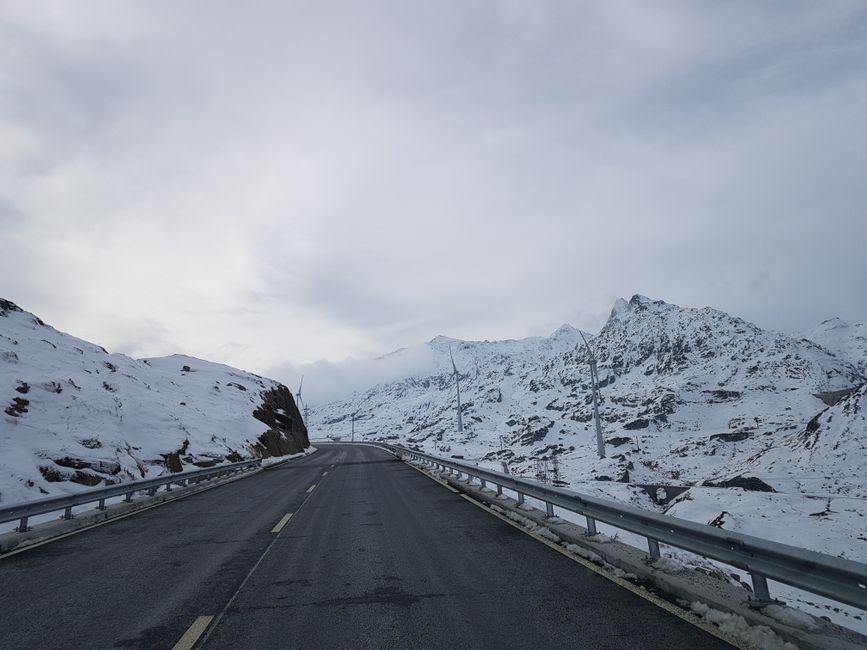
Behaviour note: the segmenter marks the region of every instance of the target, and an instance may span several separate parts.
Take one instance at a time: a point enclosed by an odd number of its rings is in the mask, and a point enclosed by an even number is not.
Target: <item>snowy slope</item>
[[[867,374],[867,327],[862,322],[851,325],[838,318],[833,318],[825,321],[815,328],[801,333],[802,337],[818,344],[832,352],[838,357],[851,362],[860,370],[862,374]]]
[[[101,347],[55,330],[8,301],[0,301],[0,418],[0,503],[11,503],[95,485],[135,479],[246,458],[298,451],[307,446],[306,432],[288,390],[276,382],[223,365],[177,355],[158,359],[136,360],[120,354],[110,354]],[[270,422],[264,423],[252,415],[259,408],[259,417]],[[284,419],[283,425],[273,422],[274,416]]]

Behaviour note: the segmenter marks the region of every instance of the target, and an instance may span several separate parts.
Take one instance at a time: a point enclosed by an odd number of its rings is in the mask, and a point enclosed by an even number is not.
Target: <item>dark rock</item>
[[[733,488],[741,488],[748,491],[771,492],[777,492],[772,487],[755,477],[748,477],[738,476],[724,481],[717,482],[706,480],[701,485],[708,487]]]
[[[53,459],[53,462],[59,466],[74,469],[88,469],[99,474],[116,475],[120,473],[121,467],[119,463],[106,460],[94,460],[82,459],[66,456],[61,458]]]
[[[178,473],[184,470],[181,462],[179,452],[172,452],[168,454],[162,454],[166,468],[173,473]]]
[[[710,436],[710,440],[718,440],[724,442],[738,442],[749,438],[752,436],[752,432],[748,431],[737,431],[737,432],[714,434]]]
[[[261,393],[262,404],[254,410],[253,417],[267,425],[269,429],[259,436],[258,442],[250,449],[258,457],[278,456],[299,453],[309,446],[308,432],[290,390],[286,386],[280,385],[273,389]]]
[[[612,446],[617,447],[632,442],[632,439],[628,437],[615,437],[606,440],[605,443]]]
[[[726,514],[729,514],[725,511],[722,511],[719,515],[708,523],[708,525],[714,527],[719,528],[723,528],[725,522],[724,519]]]
[[[628,423],[624,425],[624,429],[629,430],[633,430],[644,429],[649,426],[649,420],[639,418]]]
[[[29,389],[29,385],[25,382],[18,382],[21,384],[15,388],[16,391],[22,394],[24,394],[28,393]]]
[[[96,473],[91,471],[77,470],[71,474],[62,472],[55,467],[46,465],[43,465],[38,468],[44,479],[49,482],[71,481],[71,482],[87,486],[95,486],[105,481],[108,485],[117,482],[101,476]]]
[[[29,400],[17,397],[12,399],[12,404],[4,410],[6,414],[14,417],[18,417],[23,414],[28,412]]]
[[[711,395],[710,403],[718,403],[740,399],[741,395],[740,391],[720,390],[703,390],[702,393]]]

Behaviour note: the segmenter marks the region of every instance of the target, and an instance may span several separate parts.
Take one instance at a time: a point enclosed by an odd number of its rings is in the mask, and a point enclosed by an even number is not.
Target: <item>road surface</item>
[[[167,648],[194,641],[196,648],[550,648],[729,648],[727,644],[563,556],[380,450],[367,446],[326,445],[307,457],[0,560],[0,648]]]

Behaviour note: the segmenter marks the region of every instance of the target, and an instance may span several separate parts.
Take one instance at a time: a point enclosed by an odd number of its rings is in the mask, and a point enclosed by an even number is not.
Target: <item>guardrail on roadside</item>
[[[72,507],[97,502],[97,510],[106,510],[105,500],[113,497],[124,496],[124,502],[131,502],[136,492],[147,491],[149,495],[153,495],[164,485],[167,491],[171,491],[173,485],[185,486],[191,483],[198,483],[202,481],[260,467],[261,459],[256,459],[188,472],[184,472],[97,488],[91,489],[82,493],[53,497],[0,507],[0,523],[19,520],[19,524],[15,531],[22,532],[29,530],[28,521],[30,517],[62,510],[64,519],[73,519]]]
[[[554,517],[554,506],[585,516],[588,536],[597,534],[596,521],[644,536],[647,540],[649,557],[655,559],[660,557],[659,543],[664,543],[747,571],[751,575],[754,596],[751,600],[756,607],[772,603],[767,580],[772,579],[836,601],[867,610],[867,564],[844,559],[732,531],[728,531],[547,485],[395,445],[376,443],[397,455],[412,459],[460,478],[465,474],[469,483],[478,478],[483,489],[490,482],[500,496],[504,488],[517,492],[519,505],[529,496],[545,503],[548,517]]]

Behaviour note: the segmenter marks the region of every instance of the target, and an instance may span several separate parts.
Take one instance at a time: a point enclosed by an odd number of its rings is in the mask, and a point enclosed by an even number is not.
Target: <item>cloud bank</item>
[[[183,352],[294,380],[289,368],[323,359],[364,358],[446,334],[462,338],[502,338],[547,333],[563,322],[598,331],[616,298],[641,293],[689,306],[712,305],[778,330],[801,330],[835,314],[853,322],[866,318],[867,166],[867,11],[862,3],[524,2],[174,2],[36,2],[0,4],[0,292],[60,328],[119,351],[141,356]]]

